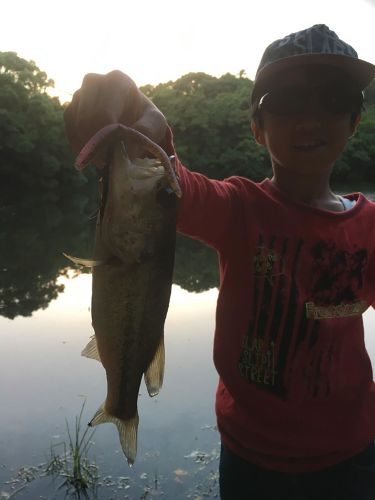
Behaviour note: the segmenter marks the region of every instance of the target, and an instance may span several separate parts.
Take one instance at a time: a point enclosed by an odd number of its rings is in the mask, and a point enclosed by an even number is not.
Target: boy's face
[[[348,139],[354,132],[360,118],[353,121],[351,111],[334,112],[328,104],[330,93],[336,95],[342,85],[342,77],[332,68],[326,67],[323,71],[318,68],[310,68],[295,68],[279,75],[276,80],[274,90],[276,97],[271,105],[260,106],[260,122],[252,122],[252,129],[257,142],[263,145],[268,149],[274,167],[283,167],[299,173],[316,173],[329,169],[341,154],[345,147]],[[287,100],[281,97],[290,95],[294,96],[289,105],[293,106],[297,92],[301,101],[306,104],[299,110],[298,106],[290,113],[281,113],[277,106],[278,98],[281,110]],[[269,96],[273,93],[271,87]],[[266,110],[268,106],[272,111]]]

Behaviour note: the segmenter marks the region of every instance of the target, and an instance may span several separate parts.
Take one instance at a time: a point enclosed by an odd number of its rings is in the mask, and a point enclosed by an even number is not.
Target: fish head
[[[160,233],[159,228],[164,224],[166,219],[175,216],[176,199],[172,192],[168,190],[168,182],[164,167],[157,158],[136,158],[131,160],[127,152],[124,142],[120,140],[113,145],[111,159],[103,174],[100,231],[101,242],[110,250],[111,255],[117,257],[123,262],[139,262],[146,258],[153,255],[153,249],[155,245],[154,234]]]

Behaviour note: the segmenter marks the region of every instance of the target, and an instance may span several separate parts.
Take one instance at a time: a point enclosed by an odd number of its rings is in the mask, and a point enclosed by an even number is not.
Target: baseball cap
[[[342,40],[324,24],[318,24],[304,30],[289,35],[270,44],[265,51],[258,67],[253,87],[251,101],[260,96],[268,82],[272,80],[278,72],[291,68],[304,65],[326,65],[343,70],[357,83],[362,90],[370,84],[375,75],[375,65],[360,59],[355,49]]]

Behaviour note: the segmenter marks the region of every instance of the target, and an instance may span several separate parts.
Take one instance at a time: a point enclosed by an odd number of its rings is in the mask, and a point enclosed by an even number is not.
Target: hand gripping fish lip
[[[86,144],[80,152],[75,162],[75,166],[77,170],[81,170],[91,162],[93,161],[99,150],[104,149],[112,144],[117,140],[131,141],[132,140],[142,141],[146,151],[150,153],[159,159],[165,170],[166,177],[171,188],[178,198],[181,198],[182,192],[175,172],[170,159],[163,149],[145,135],[138,131],[130,127],[118,123],[106,126],[98,131]]]

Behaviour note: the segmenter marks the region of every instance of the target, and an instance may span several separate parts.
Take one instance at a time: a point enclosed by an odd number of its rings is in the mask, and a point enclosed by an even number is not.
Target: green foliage
[[[365,105],[367,106],[375,104],[375,80],[373,80],[369,86],[366,89],[364,93],[365,95]]]
[[[366,183],[375,181],[375,144],[374,140],[375,134],[375,104],[367,106],[367,110],[363,114],[361,123],[353,137],[349,139],[345,152],[336,164],[333,176],[333,181],[338,181],[354,183]]]
[[[48,88],[54,86],[54,82],[47,77],[46,73],[41,71],[36,65],[34,61],[27,61],[21,58],[14,52],[0,52],[0,74],[2,79],[2,83],[7,83],[18,89],[18,91],[24,94],[45,92]]]
[[[252,83],[241,71],[239,76],[228,74],[218,78],[202,73],[191,73],[182,77],[175,82],[170,82],[153,87],[149,85],[142,89],[164,113],[173,131],[176,149],[182,161],[192,170],[201,172],[211,177],[220,179],[233,175],[240,175],[260,180],[270,173],[270,163],[265,149],[257,145],[250,131],[249,122],[249,100]]]
[[[86,235],[77,222],[87,219],[88,210],[93,210],[93,200],[96,189],[95,172],[89,172],[88,176],[78,174],[73,167],[73,157],[65,137],[63,121],[63,109],[58,100],[49,96],[46,91],[53,83],[34,63],[25,61],[12,52],[0,53],[0,259],[0,314],[13,319],[17,314],[28,315],[40,307],[45,307],[63,288],[56,284],[56,279],[64,270],[66,264],[61,252],[67,250],[75,252],[86,239]]]

